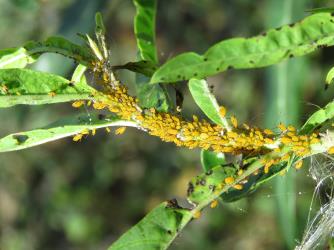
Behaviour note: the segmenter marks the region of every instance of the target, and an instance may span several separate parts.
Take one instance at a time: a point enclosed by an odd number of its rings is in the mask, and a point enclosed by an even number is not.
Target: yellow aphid
[[[248,124],[244,123],[243,125],[246,130],[249,130],[250,128]]]
[[[72,103],[72,107],[77,108],[82,107],[80,106],[84,105],[85,102],[82,100],[78,100],[80,101],[76,101]]]
[[[90,99],[87,103],[87,106],[91,106],[92,102]]]
[[[264,129],[263,133],[267,135],[273,135],[274,134],[273,131],[272,131],[269,129]]]
[[[52,91],[53,92],[49,92],[48,95],[52,97],[56,96],[56,93]]]
[[[264,172],[265,174],[269,173],[269,170],[272,165],[272,164],[271,160],[270,162],[266,163],[264,167]]]
[[[310,144],[315,144],[320,142],[320,139],[314,137],[310,140]]]
[[[297,136],[293,136],[291,137],[292,141],[296,142],[300,140],[299,139]]]
[[[224,179],[224,182],[227,184],[231,184],[235,181],[234,177],[228,177]]]
[[[194,220],[195,219],[199,219],[201,216],[201,211],[196,211],[193,215]]]
[[[240,184],[237,184],[232,187],[237,190],[242,190],[243,188],[244,187]]]
[[[124,133],[126,129],[126,127],[121,127],[117,129],[116,128],[115,133],[116,135],[120,135]]]
[[[209,136],[205,133],[201,133],[200,135],[200,139],[203,140],[207,139]]]
[[[8,91],[8,87],[6,85],[2,85],[1,87],[2,91],[6,94]]]
[[[20,92],[16,92],[16,95],[21,96],[21,93]]]
[[[286,126],[282,123],[279,123],[277,127],[283,132],[287,130]]]
[[[289,138],[287,137],[283,137],[280,139],[283,144],[288,144],[292,142],[293,141]]]
[[[199,119],[198,118],[196,115],[193,115],[193,118],[194,122],[198,122]]]
[[[231,116],[230,119],[232,124],[234,128],[237,128],[238,126],[238,122],[235,116]]]
[[[220,115],[221,117],[225,117],[226,113],[226,108],[223,106],[221,106],[219,110]]]
[[[240,170],[239,169],[237,173],[239,177],[240,176],[242,175],[244,171],[241,169]]]
[[[109,127],[106,127],[105,129],[107,133],[110,133],[111,131]]]
[[[301,168],[303,164],[303,162],[304,161],[300,160],[295,164],[295,167],[297,170]]]
[[[211,202],[210,207],[212,208],[216,208],[218,204],[218,202],[219,201],[215,200]]]
[[[88,135],[89,134],[89,130],[87,129],[85,129],[80,132],[82,135]]]
[[[106,106],[106,104],[99,102],[95,102],[94,104],[93,102],[93,107],[94,109],[99,110],[104,109]]]
[[[83,135],[79,133],[80,134],[76,134],[73,138],[73,142],[74,140],[76,142],[81,140],[83,136]]]
[[[327,151],[328,154],[334,154],[334,146],[330,147]]]
[[[92,136],[94,136],[96,133],[96,129],[94,127],[91,131]]]

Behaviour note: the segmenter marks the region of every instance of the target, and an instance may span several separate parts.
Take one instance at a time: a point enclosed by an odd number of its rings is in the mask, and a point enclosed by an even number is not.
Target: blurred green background
[[[0,250],[105,249],[156,205],[167,199],[185,197],[188,179],[201,172],[199,150],[189,150],[165,143],[130,127],[124,135],[118,136],[99,131],[95,137],[90,137],[80,143],[74,143],[70,138],[25,150],[0,154]],[[172,245],[171,249],[291,249],[301,238],[307,219],[315,184],[309,176],[307,165],[294,176],[276,178],[291,184],[282,186],[278,181],[269,182],[249,197],[234,203],[221,205],[217,209],[206,209],[201,219],[192,222]],[[296,58],[268,69],[230,71],[208,79],[220,103],[225,105],[242,122],[261,127],[266,126],[272,127],[279,121],[300,125],[311,113],[331,100],[334,93],[334,87],[324,92],[324,77],[333,63],[334,48],[327,48],[302,58]],[[160,0],[158,5],[157,26],[157,41],[159,48],[159,56],[162,62],[179,53],[192,50],[202,52],[220,40],[236,36],[253,36],[270,27],[297,20],[308,14],[304,10],[328,5],[330,1],[292,0],[180,0],[168,1]],[[58,0],[0,0],[0,49],[22,45],[27,40],[42,40],[51,35],[61,35],[78,42],[77,32],[93,34],[95,11],[101,11],[106,23],[113,64],[125,63],[136,58],[136,46],[133,30],[134,7],[131,0]],[[64,116],[78,113],[69,103],[44,106],[21,106],[0,110],[0,137],[11,133],[45,126]],[[75,66],[72,61],[56,55],[43,55],[33,67],[37,70],[52,72],[69,77]],[[183,111],[185,118],[195,114],[204,117],[194,103],[184,84],[179,86],[185,97]],[[133,86],[135,77],[132,73],[122,72],[119,77],[129,86]],[[283,80],[287,90],[282,94],[277,88]],[[280,206],[279,201],[292,201],[292,205]],[[278,100],[285,105],[283,109],[276,105]],[[291,219],[282,218],[282,214]]]

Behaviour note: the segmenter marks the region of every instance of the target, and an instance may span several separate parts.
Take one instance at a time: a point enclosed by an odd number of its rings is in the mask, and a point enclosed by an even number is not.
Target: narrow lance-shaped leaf
[[[73,43],[66,39],[62,37],[51,37],[44,41],[40,42],[32,41],[26,43],[23,47],[0,50],[0,68],[4,69],[9,68],[23,68],[30,64],[35,62],[41,54],[46,53],[57,53],[73,59],[80,63],[85,65],[89,65],[94,59],[89,49],[79,45]]]
[[[216,44],[210,48],[202,55],[192,52],[184,53],[177,56],[168,61],[155,72],[151,79],[150,83],[169,82],[174,82],[194,78],[204,78],[224,71],[228,69],[243,69],[264,67],[275,64],[289,57],[300,56],[313,52],[319,47],[326,46],[332,46],[334,43],[334,17],[329,13],[320,13],[309,16],[297,23],[283,26],[279,28],[269,30],[261,35],[250,38],[235,38],[222,41]]]
[[[156,0],[133,0],[136,7],[136,15],[134,21],[134,29],[136,37],[138,49],[139,49],[141,59],[153,62],[156,64],[158,63],[155,38],[155,27],[156,5]]]
[[[44,128],[7,135],[7,136],[0,139],[0,152],[5,152],[25,149],[28,148],[67,137],[72,136],[81,132],[84,130],[91,130],[105,127],[116,126],[130,126],[135,127],[136,125],[132,122],[120,120],[117,116],[107,116],[102,118],[97,114],[85,115],[81,115],[77,117],[72,117],[67,119],[63,119],[59,121]]]
[[[94,89],[83,82],[72,82],[60,76],[48,73],[35,71],[27,69],[0,69],[0,108],[8,107],[20,104],[36,105],[52,103],[66,102],[81,99],[89,99]]]
[[[132,63],[128,63],[122,67],[141,74],[136,74],[136,86],[137,94],[141,107],[148,108],[153,107],[160,111],[167,111],[169,106],[168,99],[168,94],[161,86],[157,85],[154,86],[149,84],[150,77],[152,76],[157,67],[158,60],[155,39],[155,21],[157,0],[133,0],[136,8],[136,15],[134,21],[134,30],[136,37],[137,45],[139,52],[139,59],[143,61]]]
[[[186,223],[190,221],[192,215],[189,210],[181,208],[174,201],[162,202],[149,213],[137,224],[123,235],[114,243],[111,246],[108,250],[136,250],[141,249],[146,250],[161,249],[167,249],[168,247]]]
[[[189,82],[189,89],[196,103],[207,116],[209,118],[214,122],[220,125],[225,128],[230,129],[230,127],[226,120],[224,116],[221,115],[220,108],[213,94],[211,94],[210,90],[206,81],[202,79],[203,80],[200,80],[192,78]]]

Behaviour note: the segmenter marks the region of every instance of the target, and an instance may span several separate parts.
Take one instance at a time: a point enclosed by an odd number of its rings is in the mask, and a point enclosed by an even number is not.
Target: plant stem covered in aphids
[[[219,125],[210,124],[207,120],[200,120],[194,115],[192,121],[186,121],[181,116],[169,113],[158,112],[155,108],[142,110],[139,106],[137,99],[129,95],[125,86],[119,84],[108,84],[106,88],[106,93],[96,93],[93,107],[98,110],[107,108],[111,112],[117,114],[121,119],[135,121],[138,126],[152,135],[160,137],[163,141],[172,142],[179,146],[183,146],[189,148],[198,148],[209,149],[216,152],[220,152],[236,154],[244,153],[257,154],[274,150],[279,150],[281,146],[287,146],[291,147],[292,152],[298,156],[304,156],[310,153],[310,143],[319,143],[318,134],[313,134],[310,136],[303,135],[299,136],[294,127],[281,124],[277,127],[281,130],[281,133],[276,135],[269,129],[262,130],[243,125],[242,127],[238,127],[238,122],[235,117],[231,117],[231,121],[233,126],[233,130],[229,131]],[[121,130],[116,133],[120,134]]]

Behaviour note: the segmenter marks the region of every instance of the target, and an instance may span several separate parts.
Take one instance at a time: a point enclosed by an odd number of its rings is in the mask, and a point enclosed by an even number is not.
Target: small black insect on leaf
[[[18,144],[22,144],[29,139],[29,136],[20,134],[16,134],[12,136],[14,140],[15,139],[16,140]]]

